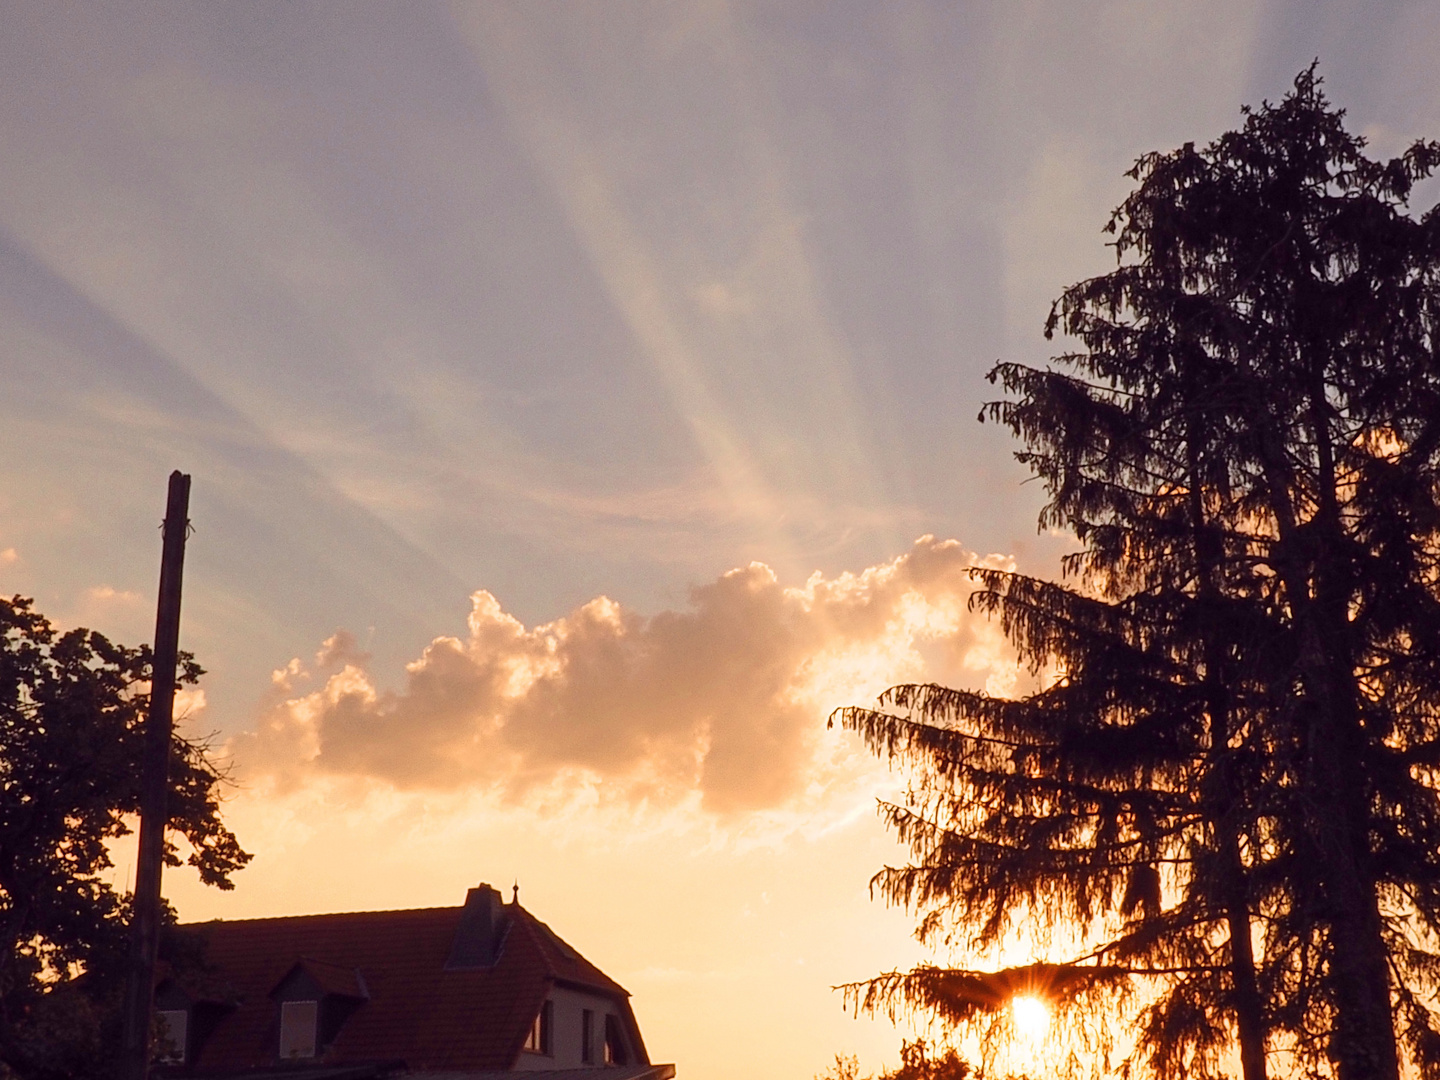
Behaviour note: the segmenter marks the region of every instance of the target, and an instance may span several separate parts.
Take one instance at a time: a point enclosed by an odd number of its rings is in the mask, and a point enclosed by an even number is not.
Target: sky
[[[1139,154],[1212,139],[1317,57],[1329,93],[1380,156],[1440,131],[1440,8],[1432,3],[1126,0],[965,2],[386,3],[0,4],[0,594],[22,593],[62,626],[88,625],[129,644],[151,638],[166,476],[176,467],[194,476],[181,643],[209,669],[182,722],[233,763],[226,817],[256,860],[224,894],[172,872],[165,887],[185,919],[457,904],[471,884],[520,882],[522,902],[631,990],[653,1060],[676,1061],[683,1079],[811,1077],[843,1052],[869,1070],[896,1063],[902,1028],[849,1015],[831,986],[922,960],[908,917],[869,898],[869,875],[904,856],[873,813],[903,782],[824,718],[897,682],[924,679],[1011,693],[1025,680],[997,629],[966,610],[971,565],[1053,574],[1073,541],[1035,528],[1044,493],[1015,460],[1009,434],[977,419],[996,360],[1040,363],[1060,347],[1041,333],[1050,303],[1065,286],[1113,265],[1102,229]]]

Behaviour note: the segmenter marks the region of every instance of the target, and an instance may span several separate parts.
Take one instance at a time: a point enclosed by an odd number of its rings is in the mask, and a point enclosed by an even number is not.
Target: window
[[[548,1000],[543,1003],[533,1020],[524,1045],[524,1049],[529,1051],[549,1055],[551,1051],[552,1003]]]
[[[604,1063],[608,1065],[623,1065],[628,1063],[628,1059],[619,1018],[612,1014],[606,1014],[605,1022]]]
[[[304,1001],[287,1001],[281,1003],[279,1056],[283,1059],[315,1057],[317,1052],[318,1001]]]
[[[157,1011],[159,1022],[154,1050],[155,1061],[165,1064],[181,1064],[185,1063],[188,1026],[188,1011],[184,1009],[163,1009]]]
[[[541,1006],[534,1019],[530,1021],[530,1030],[526,1035],[526,1049],[534,1054],[550,1054],[550,1016],[553,1010],[552,1004],[548,1001]]]
[[[594,1063],[594,1011],[585,1008],[582,1012],[581,1027],[581,1062],[587,1064]]]

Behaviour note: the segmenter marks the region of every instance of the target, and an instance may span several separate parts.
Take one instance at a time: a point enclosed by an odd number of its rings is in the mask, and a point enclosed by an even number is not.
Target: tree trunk
[[[1311,550],[1297,552],[1307,568],[1303,588],[1287,588],[1299,640],[1300,672],[1305,690],[1304,773],[1302,780],[1329,928],[1330,959],[1336,1014],[1331,1043],[1339,1080],[1399,1080],[1398,1058],[1391,1002],[1389,960],[1370,855],[1370,790],[1366,734],[1361,723],[1350,617],[1351,592],[1347,539],[1338,508],[1337,475],[1322,362],[1316,360],[1307,416],[1316,451],[1318,504],[1307,543]],[[1324,356],[1318,345],[1311,348],[1312,356]]]
[[[1266,1080],[1266,1027],[1263,1001],[1256,975],[1246,872],[1240,853],[1240,824],[1235,817],[1240,798],[1229,761],[1232,701],[1227,680],[1224,643],[1217,641],[1215,608],[1221,591],[1217,575],[1224,556],[1223,541],[1207,522],[1204,501],[1204,480],[1199,464],[1203,436],[1200,422],[1192,420],[1186,438],[1192,540],[1197,567],[1199,619],[1205,662],[1204,688],[1210,729],[1209,765],[1217,811],[1213,818],[1221,846],[1223,890],[1229,946],[1229,966],[1243,1080]]]
[[[1310,827],[1329,927],[1331,978],[1335,991],[1336,1018],[1331,1051],[1337,1062],[1339,1080],[1399,1080],[1390,990],[1389,961],[1374,876],[1369,865],[1368,804],[1362,736],[1347,668],[1342,670],[1333,657],[1314,658],[1317,649],[1310,648],[1310,714],[1306,732],[1307,796],[1311,818]]]
[[[1265,1080],[1267,1067],[1266,1054],[1266,1026],[1262,1001],[1255,970],[1249,909],[1238,846],[1227,836],[1225,857],[1227,864],[1226,898],[1229,941],[1229,959],[1243,1080]]]

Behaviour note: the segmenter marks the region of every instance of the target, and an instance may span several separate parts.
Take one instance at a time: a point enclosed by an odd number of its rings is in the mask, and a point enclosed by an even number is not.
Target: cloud
[[[137,592],[130,590],[118,590],[112,586],[105,584],[86,589],[83,595],[84,602],[95,605],[110,605],[127,606],[143,604],[144,598]]]
[[[149,641],[153,630],[153,601],[137,591],[104,583],[82,589],[68,608],[55,613],[56,625],[67,627],[85,627],[97,630],[120,642]]]
[[[204,689],[196,687],[181,689],[176,692],[173,705],[174,713],[177,722],[181,722],[196,719],[207,707],[207,701]]]
[[[377,687],[353,638],[342,631],[324,643],[311,670],[295,659],[274,674],[274,698],[255,731],[231,742],[242,776],[271,778],[287,788],[321,776],[378,779],[400,790],[490,789],[514,796],[569,783],[635,802],[675,802],[697,795],[705,809],[723,813],[781,807],[812,780],[825,716],[836,706],[867,700],[893,682],[929,678],[1005,691],[1017,669],[996,627],[966,611],[975,565],[1007,565],[996,556],[982,560],[956,543],[926,536],[894,561],[828,579],[817,572],[801,587],[784,587],[767,565],[751,563],[692,590],[688,607],[645,617],[603,596],[548,624],[526,628],[487,591],[474,593],[466,638],[437,637],[409,667],[400,690]]]

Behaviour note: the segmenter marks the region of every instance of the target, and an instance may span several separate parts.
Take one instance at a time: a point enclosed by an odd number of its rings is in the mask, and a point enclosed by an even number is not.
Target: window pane
[[[160,1022],[157,1041],[154,1052],[155,1061],[168,1064],[183,1064],[185,1060],[186,1041],[188,1024],[188,1011],[183,1010],[158,1010]]]
[[[605,1034],[604,1055],[605,1065],[621,1065],[629,1063],[619,1018],[610,1013],[605,1016]]]
[[[551,1053],[551,1028],[552,1006],[551,1001],[545,1001],[533,1020],[524,1045],[525,1050],[547,1054]]]
[[[296,1001],[281,1003],[280,1058],[312,1058],[316,1056],[318,1001]]]

